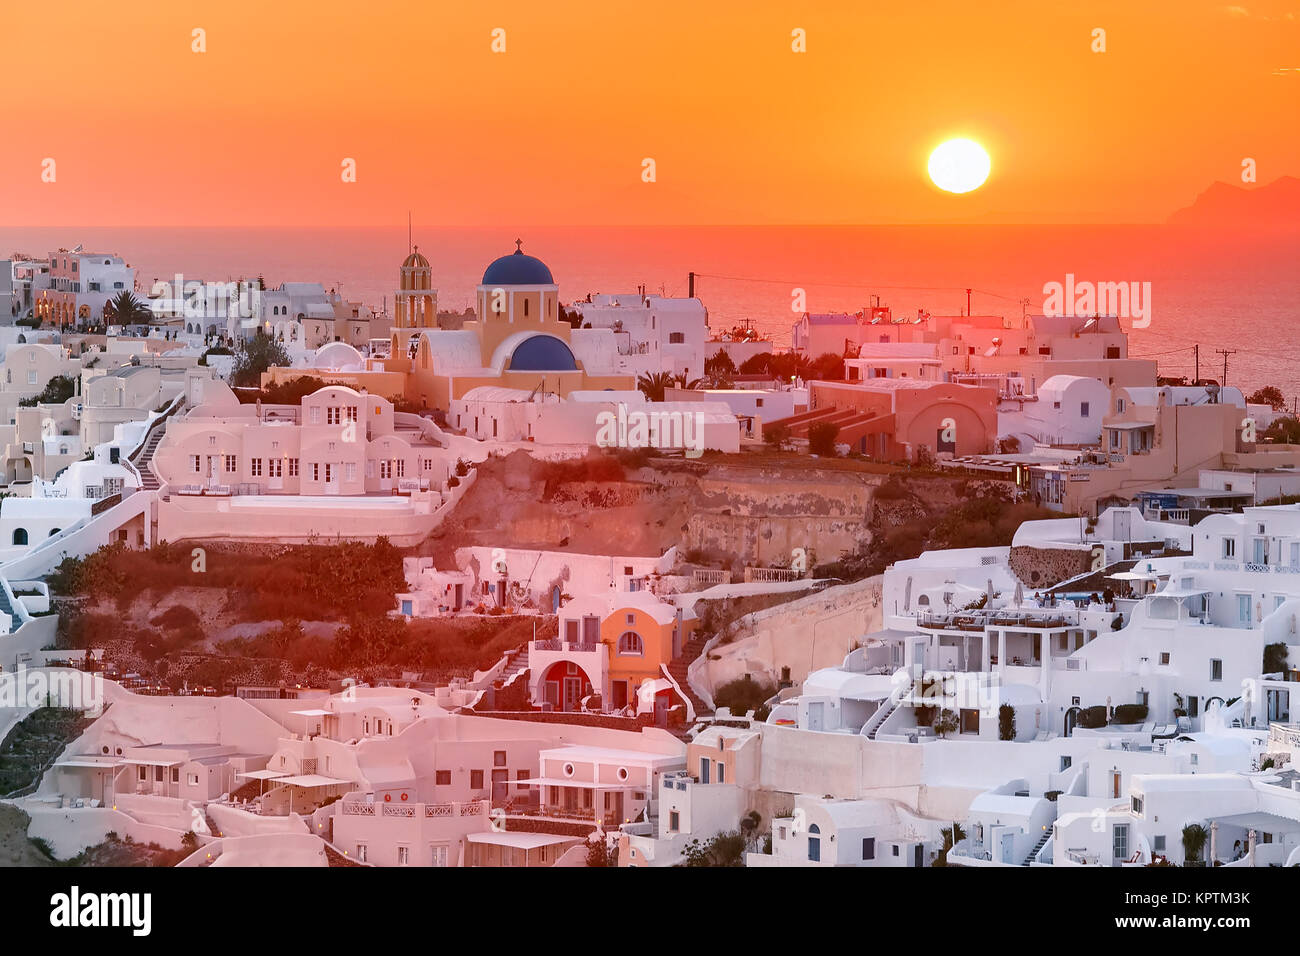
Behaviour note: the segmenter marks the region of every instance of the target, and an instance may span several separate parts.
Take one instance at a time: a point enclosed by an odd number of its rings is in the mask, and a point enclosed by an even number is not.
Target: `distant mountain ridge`
[[[1291,227],[1300,230],[1300,177],[1284,176],[1264,186],[1247,189],[1219,181],[1214,183],[1197,197],[1192,205],[1176,211],[1167,219],[1171,225],[1210,226],[1233,228],[1252,227],[1272,228]]]

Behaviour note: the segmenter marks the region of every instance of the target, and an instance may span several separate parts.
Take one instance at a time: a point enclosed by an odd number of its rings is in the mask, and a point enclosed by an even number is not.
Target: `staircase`
[[[166,427],[165,422],[150,433],[139,455],[134,459],[133,463],[141,476],[143,490],[159,490],[160,482],[150,469],[149,464],[164,435]]]
[[[520,672],[527,669],[529,657],[527,645],[521,648],[506,652],[508,663],[498,679],[502,685],[508,684],[513,677]]]
[[[11,626],[10,633],[16,632],[21,626],[23,621],[10,602],[7,589],[0,586],[0,614],[8,615],[11,622]]]
[[[1021,866],[1029,866],[1036,858],[1039,853],[1050,838],[1052,834],[1052,829],[1048,828],[1044,832],[1042,836],[1022,862]]]
[[[689,667],[701,654],[707,641],[706,637],[701,636],[694,638],[686,644],[680,655],[672,660],[667,666],[668,673],[681,689],[682,693],[689,699],[697,718],[713,712],[713,708],[707,705],[690,687],[687,674]]]
[[[868,721],[872,725],[866,736],[871,740],[875,740],[878,732],[880,728],[899,705],[899,700],[891,696],[882,706]]]

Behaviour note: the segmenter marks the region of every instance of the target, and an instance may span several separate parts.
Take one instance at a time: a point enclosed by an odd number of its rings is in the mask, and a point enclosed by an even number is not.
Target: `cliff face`
[[[1264,186],[1244,188],[1217,181],[1198,196],[1193,204],[1172,214],[1168,221],[1171,225],[1239,229],[1262,228],[1266,229],[1289,228],[1300,230],[1300,178],[1284,176]]]
[[[757,566],[789,565],[800,547],[809,566],[856,549],[869,534],[866,527],[874,491],[882,477],[876,474],[817,468],[804,458],[785,466],[736,463],[629,468],[623,479],[547,481],[544,469],[537,469],[529,481],[521,481],[522,463],[492,460],[480,466],[478,480],[449,521],[421,550],[438,558],[467,545],[515,546],[598,554],[659,555],[672,546],[718,561]]]

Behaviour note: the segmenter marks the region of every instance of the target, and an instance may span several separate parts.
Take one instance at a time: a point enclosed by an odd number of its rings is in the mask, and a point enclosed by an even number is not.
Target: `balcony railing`
[[[532,648],[537,651],[546,651],[557,652],[566,651],[572,653],[594,653],[600,645],[596,642],[569,642],[556,639],[532,641]]]

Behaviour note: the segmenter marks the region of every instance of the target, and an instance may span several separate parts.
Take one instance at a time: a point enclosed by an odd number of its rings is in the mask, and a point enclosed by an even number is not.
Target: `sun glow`
[[[977,143],[968,139],[953,139],[940,144],[930,155],[928,165],[929,177],[938,188],[953,193],[967,193],[980,187],[987,179],[991,169],[991,161],[986,151]]]

